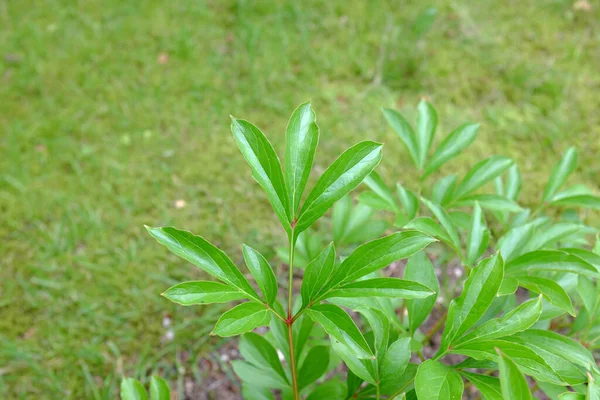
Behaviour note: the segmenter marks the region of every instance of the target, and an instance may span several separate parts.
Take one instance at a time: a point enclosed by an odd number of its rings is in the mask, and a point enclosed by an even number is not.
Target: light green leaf
[[[416,138],[418,151],[418,161],[419,169],[422,170],[425,166],[427,158],[436,130],[438,117],[436,112],[432,105],[422,99],[418,106],[417,129],[417,134]]]
[[[510,311],[503,317],[490,320],[479,326],[460,339],[455,343],[455,347],[459,347],[463,344],[473,341],[480,340],[490,340],[512,335],[530,328],[537,322],[541,315],[542,311],[541,295],[539,298],[529,300],[523,303],[516,308]]]
[[[390,322],[387,316],[382,311],[374,309],[365,308],[358,311],[367,319],[373,335],[373,350],[379,363],[385,355],[389,342],[390,328]]]
[[[481,261],[471,272],[464,285],[463,291],[459,297],[451,301],[448,310],[447,324],[442,337],[442,342],[440,348],[441,352],[446,351],[448,347],[470,329],[481,317],[489,307],[494,299],[503,279],[503,261],[498,252],[494,255]]]
[[[504,195],[509,199],[516,201],[518,197],[521,190],[522,182],[522,178],[518,166],[515,164],[509,168],[506,189]]]
[[[177,284],[165,291],[162,295],[166,298],[173,302],[186,306],[202,304],[219,303],[224,303],[235,300],[244,299],[248,295],[237,289],[217,282],[201,281],[191,281]]]
[[[483,240],[487,237],[485,236],[486,226],[485,221],[483,217],[483,213],[478,202],[475,202],[470,229],[467,241],[466,261],[469,266],[474,264],[483,253],[487,245],[487,241]]]
[[[329,348],[326,346],[317,346],[310,349],[299,370],[298,379],[298,385],[300,390],[312,383],[322,376],[326,371],[329,365]]]
[[[376,372],[374,366],[374,359],[361,359],[357,358],[352,350],[346,345],[332,337],[331,338],[331,345],[334,352],[341,358],[352,373],[364,381],[375,384],[376,378],[375,380]]]
[[[354,356],[360,359],[364,359],[373,358],[374,356],[365,339],[350,316],[339,307],[332,304],[320,304],[312,307],[307,311],[313,320],[321,325],[328,334],[346,346]]]
[[[412,127],[401,114],[394,110],[384,108],[382,110],[385,117],[391,127],[396,132],[407,149],[416,167],[419,167],[419,151],[417,145],[417,140]]]
[[[199,267],[210,275],[244,292],[251,298],[256,300],[260,300],[258,296],[246,279],[225,253],[204,239],[189,232],[170,227],[158,228],[145,227],[149,233],[160,243],[164,245],[173,253]]]
[[[461,247],[460,238],[457,230],[449,216],[445,210],[438,205],[431,202],[425,198],[421,197],[421,201],[431,210],[434,215],[439,221],[442,226],[448,235],[455,249],[459,252]]]
[[[374,142],[366,141],[359,143],[345,151],[321,176],[303,204],[295,229],[297,233],[304,231],[318,219],[338,200],[355,188],[380,162],[382,155],[382,145]]]
[[[540,250],[524,254],[506,264],[506,275],[518,277],[529,273],[557,271],[555,272],[568,272],[597,278],[600,274],[595,267],[578,257],[559,250]]]
[[[513,228],[500,238],[498,242],[498,247],[504,259],[508,262],[514,258],[520,256],[529,241],[532,238],[535,228],[533,224],[528,224],[526,225]]]
[[[305,315],[302,315],[297,319],[293,325],[293,331],[295,354],[300,357],[312,331],[315,325],[312,319]]]
[[[463,197],[458,201],[455,202],[451,205],[455,207],[469,206],[477,202],[481,205],[480,206],[491,211],[510,212],[519,212],[523,210],[516,202],[506,197],[492,194],[477,194]]]
[[[498,378],[493,377],[485,375],[477,374],[465,371],[460,371],[460,374],[472,383],[479,391],[483,395],[486,400],[504,400],[504,397],[502,396],[500,382]]]
[[[269,372],[275,372],[284,382],[289,383],[276,351],[274,347],[262,336],[252,332],[249,332],[241,336],[239,343],[239,350],[244,359],[255,366]]]
[[[346,387],[344,383],[338,380],[332,380],[324,383],[320,385],[312,391],[309,395],[306,400],[321,400],[325,399],[330,400],[346,400]]]
[[[460,126],[447,136],[439,145],[430,159],[427,163],[423,174],[423,178],[436,171],[445,163],[456,156],[473,142],[477,135],[479,128],[479,124],[468,123]]]
[[[312,301],[316,299],[317,295],[323,290],[333,271],[335,263],[335,248],[331,242],[306,268],[301,288],[302,300],[303,305],[306,306]]]
[[[452,200],[457,183],[457,174],[452,174],[439,179],[434,185],[432,192],[432,199],[436,204],[445,205],[449,204]]]
[[[505,171],[512,166],[514,162],[509,158],[501,156],[493,156],[480,162],[479,162],[469,171],[455,192],[454,198],[458,200],[484,185],[503,173]]]
[[[288,123],[286,131],[285,178],[288,186],[290,211],[289,215],[294,216],[299,206],[300,200],[310,174],[319,138],[319,129],[316,123],[316,117],[309,101],[299,105],[292,115]]]
[[[382,297],[412,299],[420,299],[428,297],[436,293],[433,290],[419,283],[411,281],[395,278],[373,278],[375,279],[360,280],[352,283],[344,284],[335,289],[328,292],[327,296],[320,299],[332,297],[349,297],[353,298],[362,297]]]
[[[597,313],[600,300],[597,289],[592,281],[588,278],[580,275],[578,278],[577,291],[580,296],[584,306],[586,310],[590,320],[590,322],[594,321]]]
[[[260,304],[253,302],[245,302],[224,313],[217,322],[212,334],[224,337],[239,335],[249,331],[259,326],[269,325],[270,313],[264,304]]]
[[[266,373],[264,370],[246,362],[239,360],[234,360],[230,363],[239,379],[249,387],[255,388],[276,389],[285,389],[289,387],[289,384],[283,380],[278,374]]]
[[[407,299],[406,303],[409,319],[409,326],[411,334],[414,334],[419,326],[423,323],[433,308],[439,291],[439,283],[434,271],[434,267],[424,251],[422,251],[409,258],[405,268],[404,277],[406,279],[418,282],[432,289],[435,293],[434,295],[420,299]]]
[[[591,195],[578,195],[576,196],[563,196],[559,199],[553,200],[552,199],[551,204],[556,206],[579,207],[594,209],[600,209],[600,197]]]
[[[136,380],[132,378],[123,378],[120,389],[120,395],[122,400],[148,400],[147,394],[144,388],[141,383]]]
[[[279,159],[271,144],[262,132],[250,122],[232,117],[231,129],[240,150],[242,154],[251,168],[253,178],[263,187],[274,210],[282,225],[288,234],[291,232],[291,217],[288,192],[282,171]]]
[[[559,400],[586,400],[586,395],[581,393],[571,392],[565,392],[561,394],[558,397]]]
[[[461,400],[464,388],[464,384],[462,379],[457,371],[437,361],[432,360],[428,360],[419,365],[415,381],[415,387],[417,396],[419,400]]]
[[[418,217],[406,224],[405,228],[409,229],[413,229],[434,237],[438,239],[451,246],[454,246],[450,238],[443,228],[433,219],[429,217]]]
[[[388,209],[392,210],[399,211],[399,207],[391,191],[380,176],[374,171],[364,179],[364,183],[387,205]]]
[[[545,202],[550,200],[563,185],[566,181],[567,177],[574,171],[577,165],[577,152],[574,147],[570,147],[565,153],[562,158],[553,168],[544,192],[542,200]]]
[[[400,376],[404,374],[410,360],[411,354],[411,350],[410,345],[411,339],[405,336],[404,338],[400,338],[391,344],[387,350],[381,366],[381,380],[386,381],[399,380]]]
[[[544,248],[550,248],[556,245],[556,243],[569,236],[582,230],[584,225],[567,222],[560,222],[548,226],[544,226],[537,229],[534,236],[528,242],[526,246],[523,246],[526,252],[532,251]]]
[[[600,385],[598,381],[598,374],[592,374],[588,373],[588,388],[587,393],[586,400],[600,400]]]
[[[575,312],[570,298],[564,289],[558,284],[552,280],[540,277],[526,276],[518,276],[519,285],[526,289],[542,295],[547,300],[553,305],[562,309],[571,315],[575,317]]]
[[[506,399],[518,399],[523,400],[532,399],[531,392],[525,378],[519,369],[516,363],[503,353],[498,350],[499,358],[499,377],[502,395]]]
[[[242,383],[242,396],[244,400],[275,400],[272,392],[270,388],[266,387],[260,387],[252,386],[251,382],[249,383]]]
[[[265,300],[271,306],[276,300],[278,287],[276,278],[272,268],[266,259],[256,250],[246,245],[243,245],[243,256],[247,266],[261,290]]]
[[[396,186],[397,191],[397,195],[403,208],[405,213],[409,219],[413,219],[417,215],[419,208],[419,202],[417,196],[413,192],[409,190],[404,188],[399,182]]]
[[[170,394],[170,390],[168,384],[161,378],[157,376],[152,376],[150,384],[150,400],[171,400]]]
[[[344,260],[334,275],[330,284],[334,286],[340,283],[351,282],[355,280],[389,265],[391,263],[408,257],[424,248],[429,244],[436,240],[420,232],[408,230],[392,234],[379,239],[374,240],[360,246]]]

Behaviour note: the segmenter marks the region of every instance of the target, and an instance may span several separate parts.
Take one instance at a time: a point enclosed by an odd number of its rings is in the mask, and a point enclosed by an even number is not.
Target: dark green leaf
[[[518,279],[519,285],[529,290],[542,295],[546,299],[553,305],[562,309],[571,315],[575,317],[575,312],[570,298],[564,289],[558,284],[552,280],[544,278],[536,277],[520,276]]]
[[[418,282],[432,289],[436,293],[426,298],[418,299],[407,299],[406,303],[409,319],[409,325],[410,331],[413,335],[419,326],[423,323],[433,308],[439,291],[439,283],[432,264],[424,250],[410,257],[407,263],[404,274],[404,278]]]
[[[461,400],[464,388],[464,384],[462,379],[457,371],[437,361],[432,360],[428,360],[419,365],[415,381],[415,387],[417,396],[419,400]]]
[[[367,320],[371,327],[374,345],[373,348],[375,355],[378,361],[381,361],[385,355],[389,341],[390,329],[390,322],[386,315],[380,310],[366,308],[359,311]]]
[[[300,357],[305,345],[308,340],[311,333],[315,325],[312,319],[307,316],[303,315],[297,319],[293,325],[294,344],[296,357]]]
[[[290,119],[286,131],[285,176],[289,191],[290,216],[294,216],[299,206],[300,200],[310,174],[317,145],[319,138],[319,129],[316,123],[316,117],[311,107],[310,101],[302,104],[295,110]]]
[[[407,149],[414,163],[418,168],[419,164],[419,151],[417,145],[417,140],[414,132],[411,126],[401,114],[394,110],[390,109],[383,109],[383,114],[391,127],[396,132]]]
[[[424,100],[422,100],[418,106],[417,129],[417,134],[416,139],[418,151],[418,164],[421,171],[425,166],[426,160],[434,137],[437,125],[437,114],[433,106]]]
[[[246,245],[243,245],[243,255],[247,266],[261,290],[265,300],[270,306],[276,301],[277,293],[277,283],[275,275],[268,261],[256,250]]]
[[[225,253],[210,243],[200,236],[196,236],[189,232],[170,227],[158,228],[146,227],[150,234],[160,243],[164,245],[172,252],[202,269],[210,275],[244,292],[251,298],[256,300],[260,300],[257,294],[234,264]]]
[[[411,281],[395,278],[373,278],[375,279],[362,280],[340,286],[336,289],[329,291],[326,298],[333,297],[349,297],[353,298],[360,297],[387,297],[392,298],[419,299],[431,296],[436,293],[433,290],[419,283]]]
[[[241,152],[251,168],[253,178],[263,187],[274,210],[281,223],[287,232],[291,233],[291,217],[288,192],[282,171],[279,159],[271,144],[261,131],[257,127],[245,120],[236,119],[232,117],[231,129]]]
[[[335,249],[333,244],[329,244],[306,268],[301,288],[302,300],[304,306],[308,305],[311,301],[315,300],[317,296],[324,287],[331,275],[333,271],[335,263]]]
[[[309,395],[306,400],[321,400],[325,399],[330,400],[346,400],[346,387],[343,382],[337,380],[333,380],[324,383],[313,390]]]
[[[256,367],[268,372],[269,373],[273,372],[279,375],[279,376],[284,382],[288,382],[288,380],[275,349],[267,340],[260,335],[252,332],[249,332],[241,336],[239,343],[239,350],[244,359]]]
[[[458,200],[484,185],[503,173],[505,171],[512,166],[514,162],[509,158],[501,156],[493,156],[476,164],[467,174],[455,192],[454,198]]]
[[[264,304],[260,304],[253,302],[247,302],[241,304],[226,312],[221,316],[217,322],[212,334],[224,337],[239,335],[249,331],[259,326],[269,325],[270,313]]]
[[[354,356],[360,359],[364,359],[373,358],[374,356],[365,339],[350,316],[343,310],[339,307],[332,304],[322,304],[314,306],[307,311],[312,319],[323,327],[328,334],[346,346]]]
[[[171,400],[170,393],[168,384],[161,378],[157,376],[152,376],[150,384],[150,400]]]
[[[464,289],[459,297],[451,301],[448,310],[447,324],[442,337],[442,341],[440,351],[445,351],[455,340],[459,338],[471,328],[481,317],[489,307],[494,299],[503,279],[503,261],[498,252],[496,254],[480,262],[471,272],[464,285]]]
[[[577,153],[575,147],[570,147],[564,154],[562,159],[554,166],[545,189],[542,200],[545,201],[549,201],[566,181],[567,177],[574,171],[577,165]]]
[[[230,286],[216,282],[202,281],[192,281],[180,283],[166,290],[162,295],[173,302],[186,306],[201,304],[219,303],[223,303],[235,300],[246,298],[246,294],[239,290]]]
[[[410,344],[411,339],[407,337],[400,338],[391,344],[387,350],[380,369],[381,371],[381,380],[384,381],[398,380],[401,375],[403,375],[410,360],[411,354]]]
[[[419,208],[419,202],[417,196],[413,192],[409,190],[404,188],[399,182],[396,186],[397,191],[397,195],[403,208],[406,215],[409,219],[413,219],[417,215]]]
[[[593,277],[599,277],[600,274],[595,267],[578,257],[559,250],[540,250],[524,254],[507,263],[506,268],[506,275],[518,277],[529,273],[558,271],[559,272],[568,272]]]
[[[322,376],[327,370],[329,363],[329,348],[326,346],[316,346],[309,351],[299,370],[298,379],[298,385],[300,390],[312,383]]]
[[[498,351],[499,357],[499,377],[502,395],[506,399],[518,399],[523,400],[532,399],[531,392],[525,378],[516,363],[502,352]]]
[[[345,151],[321,176],[307,198],[301,209],[295,228],[298,233],[303,231],[318,219],[338,200],[355,188],[380,162],[382,155],[382,145],[374,142],[364,141]]]
[[[148,400],[147,394],[144,388],[141,383],[136,380],[132,378],[123,378],[120,389],[120,395],[122,400]]]
[[[501,388],[499,379],[491,376],[477,374],[465,371],[461,371],[460,374],[472,383],[479,391],[483,395],[486,400],[504,400],[501,392]]]
[[[445,163],[456,156],[473,142],[476,137],[479,128],[479,124],[468,123],[462,125],[456,129],[445,138],[436,149],[434,153],[426,165],[423,177],[425,177],[437,170]]]

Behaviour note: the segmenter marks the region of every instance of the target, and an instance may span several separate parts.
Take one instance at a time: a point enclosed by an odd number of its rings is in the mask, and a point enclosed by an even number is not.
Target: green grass
[[[189,368],[211,342],[206,338],[217,316],[212,309],[175,307],[158,295],[174,282],[201,277],[197,269],[171,256],[145,233],[143,225],[174,225],[198,233],[225,249],[239,263],[243,241],[272,256],[284,237],[261,189],[253,182],[229,132],[229,114],[251,120],[267,132],[277,150],[283,150],[286,119],[297,104],[311,98],[321,126],[321,141],[315,164],[323,169],[347,146],[367,138],[386,142],[381,173],[411,182],[410,160],[380,115],[380,106],[394,107],[414,118],[417,101],[425,95],[438,107],[442,134],[468,119],[483,124],[478,141],[451,166],[460,173],[482,157],[496,153],[512,156],[521,166],[526,183],[523,194],[526,204],[536,203],[551,165],[570,144],[582,150],[577,179],[598,189],[600,138],[599,9],[595,3],[591,12],[574,11],[572,1],[438,2],[436,23],[424,38],[415,42],[412,25],[424,5],[364,1],[348,6],[345,1],[274,2],[227,1],[0,1],[0,170],[4,179],[0,181],[0,398],[115,398],[121,374],[141,376],[155,369],[182,387],[184,376],[201,376]],[[164,342],[163,313],[173,315],[175,340]],[[185,199],[188,207],[174,208],[177,199]],[[166,65],[157,61],[161,53],[169,54]]]

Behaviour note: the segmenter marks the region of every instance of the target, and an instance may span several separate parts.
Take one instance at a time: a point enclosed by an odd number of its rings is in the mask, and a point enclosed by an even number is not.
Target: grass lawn
[[[574,1],[438,1],[436,22],[423,38],[415,41],[414,22],[424,7],[423,2],[348,2],[339,0],[295,2],[267,1],[60,1],[0,1],[0,265],[0,398],[13,399],[114,399],[123,373],[139,377],[157,369],[182,391],[183,375],[203,379],[193,365],[208,347],[219,345],[207,337],[218,314],[213,309],[176,307],[158,295],[173,283],[201,277],[198,269],[170,255],[145,232],[143,225],[173,225],[202,235],[228,252],[234,261],[241,261],[241,243],[246,243],[271,256],[285,238],[260,188],[254,183],[229,131],[229,114],[248,119],[263,129],[282,154],[286,120],[296,105],[311,98],[321,126],[321,141],[315,164],[324,169],[345,147],[367,138],[387,143],[379,171],[390,181],[392,177],[411,181],[410,160],[379,111],[380,106],[394,107],[414,118],[419,98],[428,97],[439,110],[441,125],[438,138],[466,120],[482,123],[479,140],[451,166],[460,172],[492,152],[512,156],[523,169],[525,203],[537,202],[551,165],[570,144],[581,150],[577,179],[597,189],[600,184],[600,45],[600,5],[592,3],[591,11],[574,10]],[[167,340],[162,320],[167,312],[173,317],[174,340]]]

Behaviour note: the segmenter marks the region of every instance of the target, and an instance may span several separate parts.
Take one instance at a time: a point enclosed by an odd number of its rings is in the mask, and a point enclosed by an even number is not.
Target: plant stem
[[[427,332],[425,337],[423,340],[423,344],[428,343],[439,329],[443,326],[446,320],[448,312],[446,310],[445,312],[438,320],[432,328]]]
[[[290,249],[289,260],[288,283],[288,316],[286,322],[288,330],[288,336],[290,359],[290,365],[294,396],[294,400],[298,400],[300,399],[298,387],[298,383],[296,369],[296,364],[293,337],[293,331],[292,327],[295,319],[292,317],[293,307],[292,295],[293,291],[293,268],[295,248],[295,239],[294,230],[293,227],[289,239]]]
[[[376,387],[376,400],[380,400],[380,385],[378,380]]]

